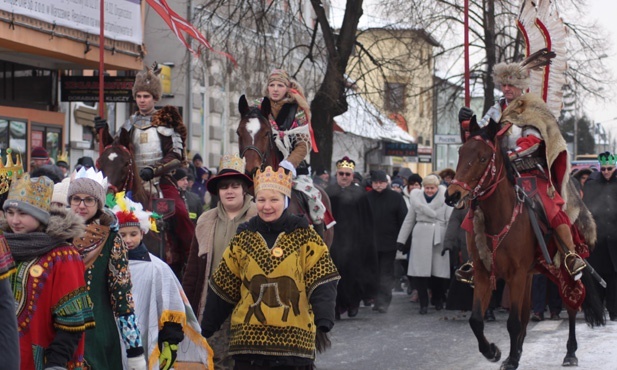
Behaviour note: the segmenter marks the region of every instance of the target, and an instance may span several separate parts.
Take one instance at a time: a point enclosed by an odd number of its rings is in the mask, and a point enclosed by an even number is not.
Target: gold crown
[[[291,199],[292,177],[292,173],[285,173],[284,167],[279,167],[277,171],[273,171],[272,167],[268,166],[263,172],[258,169],[254,179],[254,190],[256,195],[261,190],[274,190],[282,193]]]
[[[57,162],[64,162],[68,164],[69,162],[69,158],[68,153],[61,153],[63,154],[58,154],[56,163]]]
[[[16,153],[16,159],[17,160],[13,161],[12,149],[8,148],[6,150],[6,163],[0,162],[0,194],[6,193],[9,189],[10,181],[16,178],[21,178],[24,172],[20,153]]]
[[[48,212],[50,208],[51,200],[54,187],[53,181],[48,178],[43,176],[36,178],[31,178],[29,174],[26,173],[20,180],[12,182],[6,202],[10,207],[12,201],[26,203],[33,207],[37,208],[43,211]]]
[[[353,161],[345,159],[340,160],[342,161],[337,162],[336,167],[337,165],[337,169],[343,168],[347,168],[353,170],[355,169],[355,164]]]
[[[240,158],[238,154],[227,154],[221,157],[218,171],[220,172],[221,170],[226,169],[234,170],[240,173],[244,173],[245,169],[246,163],[244,158]]]

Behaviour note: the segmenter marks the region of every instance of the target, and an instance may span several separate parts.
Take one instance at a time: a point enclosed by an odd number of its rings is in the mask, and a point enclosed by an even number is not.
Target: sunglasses
[[[352,173],[342,172],[338,172],[336,173],[340,176],[346,176],[344,177],[352,176]]]
[[[611,171],[615,168],[613,167],[601,167],[601,170],[602,172],[607,171]]]

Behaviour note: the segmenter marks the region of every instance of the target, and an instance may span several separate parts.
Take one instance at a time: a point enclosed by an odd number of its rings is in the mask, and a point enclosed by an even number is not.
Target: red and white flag
[[[235,65],[237,65],[237,63],[231,55],[227,53],[215,50],[213,48],[205,37],[201,33],[198,29],[185,19],[180,16],[167,4],[166,0],[145,0],[160,16],[190,52],[197,56],[199,52],[195,52],[189,43],[185,38],[181,32],[182,31],[186,33],[210,50],[226,57]]]

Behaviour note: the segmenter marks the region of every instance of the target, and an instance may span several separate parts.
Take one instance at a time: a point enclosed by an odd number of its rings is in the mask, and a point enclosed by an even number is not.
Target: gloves
[[[128,365],[128,370],[147,370],[147,365],[144,355],[139,355],[141,356],[134,357],[130,357],[127,359]]]
[[[139,173],[140,178],[144,181],[149,181],[153,179],[154,177],[154,172],[153,168],[149,167],[145,167],[141,169]]]
[[[94,123],[95,131],[97,132],[101,129],[107,129],[107,123],[106,119],[99,117],[101,116],[96,116],[94,119]]]
[[[459,123],[462,123],[464,121],[470,120],[474,113],[473,112],[469,107],[463,107],[461,108],[460,108],[458,117],[459,121]]]
[[[450,250],[449,248],[445,248],[443,249],[442,250],[441,255],[442,257],[445,256],[446,252],[450,251]]]
[[[169,344],[169,342],[163,342],[162,347],[159,358],[159,369],[164,370],[168,370],[172,367],[175,362],[177,355],[178,344]]]
[[[293,165],[292,163],[287,160],[284,160],[279,163],[279,166],[284,168],[290,171],[293,175],[293,177],[296,177],[296,170]]]
[[[401,251],[404,255],[405,254],[409,253],[409,249],[410,249],[407,245],[403,243],[398,243],[397,241],[397,250]]]

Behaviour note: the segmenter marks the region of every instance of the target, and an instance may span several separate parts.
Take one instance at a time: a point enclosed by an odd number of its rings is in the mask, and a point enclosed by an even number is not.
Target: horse
[[[530,316],[532,275],[537,272],[536,266],[537,242],[530,220],[531,215],[524,203],[524,195],[521,189],[515,185],[514,170],[500,141],[508,127],[500,128],[499,123],[491,120],[489,124],[481,129],[472,118],[471,135],[460,148],[455,178],[447,189],[446,204],[461,208],[470,202],[474,204],[475,213],[474,228],[475,237],[467,233],[467,243],[474,265],[474,284],[473,307],[469,322],[478,343],[480,352],[492,363],[500,360],[501,352],[495,344],[488,341],[484,334],[484,315],[489,303],[496,278],[503,278],[508,286],[511,306],[507,324],[510,340],[510,354],[501,364],[501,370],[517,369],[522,353],[523,345]],[[587,293],[582,304],[587,324],[592,327],[605,324],[603,305],[598,298],[590,272],[586,268],[581,279]],[[576,310],[566,304],[568,314],[569,330],[566,354],[562,366],[578,366],[576,354],[577,346],[575,328]],[[478,218],[484,216],[484,231],[479,226]],[[488,255],[488,267],[482,260]],[[488,243],[483,242],[484,235]]]
[[[239,145],[240,157],[246,160],[245,172],[252,177],[258,169],[264,170],[266,166],[271,166],[276,172],[280,162],[283,158],[281,152],[277,148],[274,135],[271,124],[268,119],[271,109],[269,101],[265,100],[261,107],[249,107],[248,102],[243,94],[239,101],[238,107],[241,117],[237,132]],[[301,192],[293,190],[289,206],[289,212],[297,215],[301,215],[311,222],[308,212],[308,205],[306,200]],[[324,189],[317,185],[313,186],[320,191],[321,199],[327,210],[331,214],[331,206],[329,198]],[[334,232],[333,228],[329,228],[324,231],[323,239],[326,245],[330,246],[333,240]]]
[[[139,175],[138,167],[133,159],[133,155],[129,149],[115,140],[112,144],[106,146],[96,162],[96,167],[107,177],[108,183],[108,192],[113,194],[124,191],[131,192],[133,201],[141,203],[145,210],[154,210],[154,198],[151,192],[145,188]],[[163,249],[167,246],[166,235],[149,232],[144,237],[144,241],[150,252],[156,256],[163,259],[165,254],[169,252]],[[164,223],[160,223],[161,228],[165,228]]]

